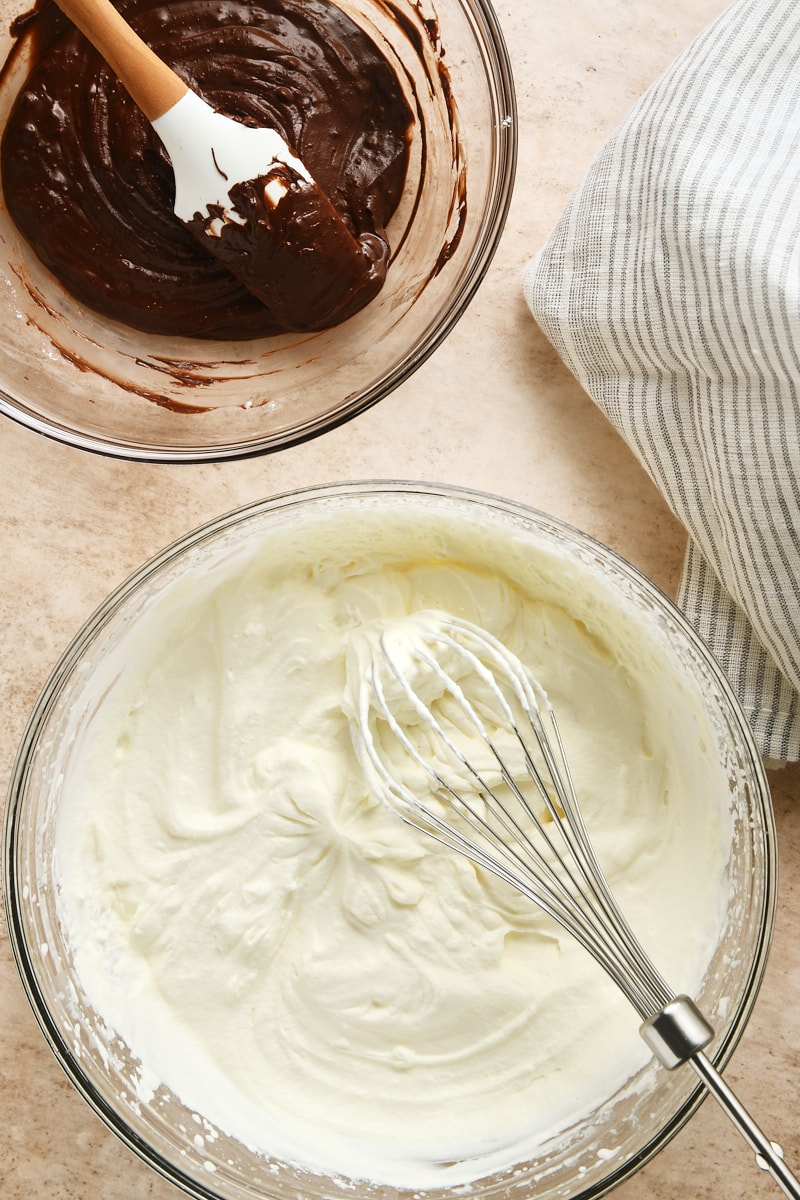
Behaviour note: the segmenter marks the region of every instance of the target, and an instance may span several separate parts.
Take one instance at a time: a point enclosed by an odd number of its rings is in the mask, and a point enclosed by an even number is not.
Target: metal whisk
[[[654,1055],[669,1070],[688,1062],[755,1152],[757,1165],[769,1171],[787,1196],[800,1200],[800,1183],[784,1162],[780,1147],[766,1138],[703,1052],[714,1032],[690,997],[675,994],[652,964],[617,905],[596,858],[582,818],[555,715],[543,689],[519,659],[491,634],[471,623],[433,610],[355,631],[350,649],[346,703],[355,750],[373,792],[405,821],[513,886],[547,912],[597,960],[642,1018],[640,1034]]]

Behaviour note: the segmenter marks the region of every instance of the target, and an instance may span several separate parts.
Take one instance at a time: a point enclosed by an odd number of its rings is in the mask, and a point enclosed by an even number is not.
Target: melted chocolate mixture
[[[10,115],[2,145],[2,183],[9,212],[41,260],[82,304],[143,331],[203,338],[251,338],[286,330],[285,312],[279,320],[206,250],[172,212],[174,189],[171,166],[158,138],[118,80],[86,41],[49,2],[22,31],[35,39],[35,63]],[[277,128],[294,149],[376,265],[334,314],[319,309],[294,323],[298,329],[334,323],[362,307],[378,289],[385,252],[378,244],[398,203],[405,180],[411,115],[393,71],[363,32],[331,4],[319,0],[193,0],[120,0],[119,8],[142,37],[210,104],[234,119]],[[293,253],[274,256],[270,270],[292,272]]]

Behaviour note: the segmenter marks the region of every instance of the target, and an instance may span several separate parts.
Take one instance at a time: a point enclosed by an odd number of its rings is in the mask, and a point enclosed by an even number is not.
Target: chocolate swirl
[[[21,31],[34,47],[32,70],[10,113],[2,144],[2,183],[10,215],[43,262],[80,303],[144,332],[203,338],[252,338],[283,331],[273,315],[207,252],[173,213],[174,182],[168,158],[152,128],[98,54],[49,3]],[[411,114],[396,76],[366,34],[332,4],[319,0],[174,0],[168,6],[148,0],[121,0],[120,9],[137,31],[205,100],[229,116],[253,124],[274,126],[297,152],[356,237],[382,236],[402,193],[406,172]]]

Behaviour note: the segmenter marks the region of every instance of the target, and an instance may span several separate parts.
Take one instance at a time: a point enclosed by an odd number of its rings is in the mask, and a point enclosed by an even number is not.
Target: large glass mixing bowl
[[[470,491],[406,482],[373,482],[329,486],[285,494],[233,512],[194,531],[145,565],[107,599],[67,648],[35,706],[13,772],[5,826],[5,891],[10,935],[22,980],[43,1032],[70,1079],[108,1126],[149,1164],[192,1196],[222,1200],[448,1200],[465,1189],[404,1190],[320,1175],[254,1152],[224,1133],[197,1139],[197,1115],[161,1085],[151,1096],[137,1094],[130,1084],[137,1067],[129,1049],[92,1007],[73,968],[70,945],[60,922],[54,871],[54,832],[65,775],[85,744],[97,706],[131,657],[127,637],[147,626],[162,599],[176,588],[192,593],[218,564],[257,545],[268,556],[272,534],[303,533],[304,522],[344,513],[356,532],[368,520],[376,530],[389,513],[408,520],[414,555],[427,545],[412,533],[423,517],[431,554],[442,554],[444,543],[436,529],[455,520],[470,536],[477,526],[516,536],[522,562],[553,554],[589,580],[591,601],[618,609],[687,698],[713,762],[719,794],[715,802],[699,787],[696,804],[723,802],[732,812],[726,922],[696,1000],[717,1030],[708,1054],[719,1067],[729,1059],[751,1012],[765,967],[775,904],[775,847],[771,804],[765,774],[747,722],[721,670],[679,612],[645,577],[602,545],[551,518],[516,503]],[[536,1195],[537,1200],[598,1197],[635,1172],[664,1146],[695,1110],[703,1095],[690,1069],[669,1073],[650,1062],[632,1082],[534,1159],[477,1181],[466,1190],[476,1198]]]
[[[0,195],[0,255],[4,284],[0,294],[0,412],[35,430],[75,446],[135,460],[170,462],[217,461],[276,450],[323,433],[383,399],[429,356],[461,317],[488,269],[506,219],[514,178],[517,133],[513,81],[501,30],[489,0],[331,0],[368,33],[395,69],[415,114],[405,195],[388,228],[393,257],[384,289],[366,308],[342,325],[325,332],[242,342],[200,341],[141,334],[84,309],[43,268],[13,224]],[[27,61],[15,50],[0,79],[0,130],[26,73]],[[19,0],[0,0],[3,31],[21,11]]]

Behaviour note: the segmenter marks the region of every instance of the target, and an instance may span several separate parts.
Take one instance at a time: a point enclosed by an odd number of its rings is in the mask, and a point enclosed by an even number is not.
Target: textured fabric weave
[[[590,168],[545,247],[524,273],[523,288],[530,310],[567,365],[625,438],[690,534],[678,602],[723,665],[747,713],[763,754],[774,760],[800,759],[800,5],[794,0],[744,0],[728,9],[645,94]]]

